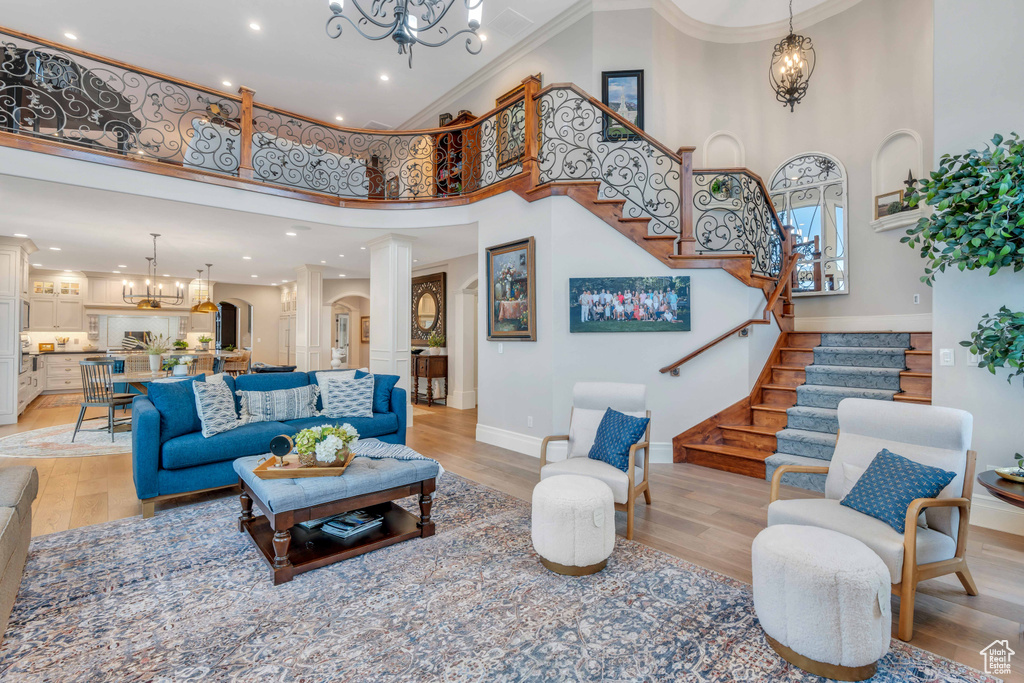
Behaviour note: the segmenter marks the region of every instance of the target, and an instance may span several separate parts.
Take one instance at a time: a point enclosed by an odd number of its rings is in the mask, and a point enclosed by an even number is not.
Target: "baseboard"
[[[477,423],[476,440],[481,442],[539,458],[542,438],[510,431]],[[672,444],[668,442],[653,442],[651,446],[650,463],[672,463]],[[549,445],[548,454],[549,460],[554,461],[564,459],[566,455],[566,443],[554,442]]]
[[[464,410],[476,408],[476,391],[452,391],[448,403],[449,406],[455,409]]]
[[[1019,535],[1024,535],[1024,510],[1009,505],[1000,501],[994,497],[982,492],[975,492],[972,498],[971,515],[970,524],[977,526],[997,530]]]
[[[815,317],[795,317],[795,331],[824,332],[882,332],[887,331],[910,332],[932,332],[932,316],[929,312],[920,314],[861,316]]]

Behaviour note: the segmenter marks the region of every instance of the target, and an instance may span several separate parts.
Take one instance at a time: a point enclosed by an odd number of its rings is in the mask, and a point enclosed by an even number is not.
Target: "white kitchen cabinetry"
[[[86,283],[85,279],[74,277],[32,277],[30,287],[30,330],[77,331],[84,329],[84,314]]]
[[[45,359],[45,382],[44,386],[46,391],[80,391],[82,387],[82,380],[79,362],[87,356],[81,354],[46,354]]]

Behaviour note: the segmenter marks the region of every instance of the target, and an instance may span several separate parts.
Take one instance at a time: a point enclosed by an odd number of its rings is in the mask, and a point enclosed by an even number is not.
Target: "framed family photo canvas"
[[[611,71],[602,72],[602,103],[633,125],[642,130],[644,126],[644,100],[643,69],[639,70]],[[639,139],[637,135],[614,119],[606,115],[603,132],[605,141],[623,141]]]
[[[615,332],[679,332],[690,331],[690,280],[689,276],[673,277],[644,277],[570,278],[569,285],[570,333]]]
[[[486,248],[487,314],[487,340],[492,341],[537,341],[536,312],[535,239],[531,237],[524,239]]]

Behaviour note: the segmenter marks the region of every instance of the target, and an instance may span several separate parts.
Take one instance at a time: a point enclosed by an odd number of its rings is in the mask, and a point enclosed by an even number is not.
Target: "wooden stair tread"
[[[781,347],[780,351],[799,352],[813,352],[815,347]]]
[[[904,352],[908,355],[922,355],[920,356],[928,355],[928,356],[932,355],[932,350],[927,350],[909,349]]]
[[[768,404],[759,404],[751,406],[751,410],[758,410],[772,412],[782,413],[786,413],[788,409],[787,407],[779,406]]]
[[[769,436],[775,436],[779,429],[777,428],[758,425],[721,425],[720,430],[730,430]]]
[[[790,386],[774,384],[764,384],[761,389],[768,389],[784,391],[789,391],[796,392],[796,386]]]
[[[674,235],[648,235],[643,237],[646,240],[650,240],[654,241],[659,240],[670,240],[674,241],[678,238]]]
[[[907,370],[899,372],[901,377],[910,377],[931,378],[931,372],[911,371],[905,371]]]
[[[805,371],[805,366],[794,366],[778,364],[779,365],[772,365],[772,369],[791,371]]]
[[[692,444],[683,444],[683,448],[719,454],[742,459],[762,462],[773,454],[763,451],[758,451],[753,449],[719,444],[705,444],[696,443]]]
[[[650,222],[651,218],[649,217],[627,217],[619,217],[618,220],[626,222]]]
[[[599,204],[620,204],[625,205],[626,201],[625,199],[611,199],[605,198],[603,199],[594,199],[592,203]]]
[[[910,394],[901,392],[894,395],[893,400],[903,402],[924,403],[931,404],[932,398],[928,396]]]

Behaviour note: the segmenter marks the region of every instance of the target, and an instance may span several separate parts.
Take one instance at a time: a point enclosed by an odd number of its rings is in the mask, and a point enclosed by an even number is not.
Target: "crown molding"
[[[593,0],[580,0],[551,21],[544,24],[538,29],[497,57],[484,67],[432,102],[396,128],[402,130],[411,130],[435,127],[436,121],[430,122],[436,111],[466,95],[476,88],[491,80],[504,70],[545,42],[588,15],[593,11]]]
[[[645,9],[650,9],[656,12],[682,33],[704,41],[720,43],[745,43],[769,40],[776,40],[789,33],[788,18],[773,23],[747,27],[727,27],[708,24],[694,19],[688,15],[671,0],[593,0],[593,12],[600,12]],[[795,15],[793,21],[795,30],[802,30],[842,12],[857,4],[861,0],[827,0],[817,6]]]

